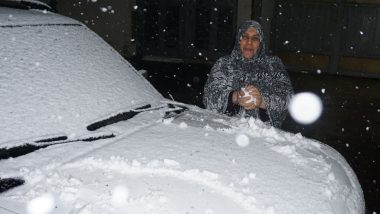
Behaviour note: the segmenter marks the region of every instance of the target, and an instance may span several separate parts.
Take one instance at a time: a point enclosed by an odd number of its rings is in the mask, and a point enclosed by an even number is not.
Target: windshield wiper
[[[59,136],[38,140],[13,147],[9,148],[0,148],[0,160],[4,159],[13,158],[28,154],[35,151],[49,146],[68,143],[76,142],[81,141],[88,142],[115,137],[114,133],[106,135],[100,135],[79,139],[72,140],[68,140],[68,136]],[[102,127],[122,121],[127,120],[132,118],[138,114],[145,111],[152,110],[150,104],[149,104],[134,109],[130,111],[121,113],[106,119],[94,123],[87,126],[87,130],[94,131]],[[161,106],[157,108],[164,108]]]
[[[188,110],[189,110],[189,108],[185,106],[174,104],[169,103],[168,106],[169,110],[170,108],[171,110],[165,112],[165,114],[163,118],[164,119],[175,118],[179,117],[182,113]]]
[[[165,108],[169,108],[171,110],[166,111],[164,116],[163,119],[174,118],[172,117],[177,117],[183,112],[188,110],[188,108],[184,106],[181,105],[168,103],[167,106],[161,106],[153,107],[149,104],[133,109],[132,110],[120,113],[103,120],[98,121],[87,126],[87,130],[92,131],[94,131],[106,126],[117,123],[117,122],[124,121],[128,120],[143,112],[154,110]]]
[[[76,142],[81,141],[87,142],[116,137],[113,133],[112,134],[95,136],[79,139],[72,140],[68,140],[68,136],[59,136],[42,139],[27,143],[17,146],[9,148],[0,148],[0,160],[4,159],[13,158],[25,155],[40,149],[45,148],[49,146],[68,143]],[[164,106],[160,106],[152,109],[150,104],[149,104],[134,109],[126,112],[121,113],[103,120],[96,122],[87,126],[87,130],[94,131],[105,126],[130,119],[142,112],[158,109],[164,108]],[[163,119],[174,118],[178,117],[184,112],[188,110],[188,108],[184,106],[175,104],[167,104],[168,109],[165,113]]]
[[[23,179],[15,177],[16,178],[0,178],[0,193],[4,192],[10,189],[24,184],[26,182]]]
[[[9,148],[0,148],[0,160],[4,159],[13,158],[25,155],[33,152],[40,149],[45,148],[49,146],[69,143],[81,141],[88,142],[96,141],[97,140],[111,138],[115,137],[116,136],[112,133],[113,134],[103,135],[93,136],[85,138],[72,140],[68,140],[67,136],[61,136],[50,138],[35,141],[31,143],[26,143],[19,146],[17,146]]]
[[[120,114],[115,115],[103,120],[93,123],[87,126],[87,130],[92,131],[94,131],[100,128],[116,123],[122,121],[128,120],[132,118],[138,114],[142,112],[148,111],[151,110],[151,105],[149,104],[142,106],[131,110],[126,112],[118,113]]]
[[[116,137],[113,133],[112,134],[106,135],[93,136],[81,139],[69,140],[67,136],[59,136],[47,138],[34,141],[31,143],[27,143],[22,145],[9,148],[0,148],[0,160],[4,159],[13,158],[28,154],[35,151],[49,146],[68,143],[76,142],[80,141],[87,142]],[[121,113],[104,120],[99,121],[87,126],[88,131],[93,131],[105,126],[133,118],[133,117],[142,112],[158,109],[165,108],[164,106],[157,107],[152,109],[150,104],[133,109],[133,110]],[[21,178],[16,177],[12,178],[0,178],[0,193],[1,193],[13,188],[24,184],[26,182]],[[170,109],[166,111],[163,119],[174,118],[178,117],[184,112],[188,110],[188,107],[176,104],[169,103],[166,107]]]
[[[72,140],[68,140],[67,136],[60,136],[49,138],[38,140],[31,143],[27,143],[22,145],[9,148],[0,148],[0,160],[4,159],[13,158],[25,155],[33,152],[40,149],[45,148],[49,146],[68,143],[77,142],[79,141],[90,142],[102,139],[112,138],[116,136],[113,133],[108,135],[103,135],[93,136],[81,139]],[[21,178],[16,177],[14,178],[0,178],[0,193],[1,193],[13,188],[24,184],[26,182]]]
[[[37,143],[47,143],[57,141],[61,141],[69,139],[66,137],[68,136],[58,136],[56,137],[48,138],[35,141]]]

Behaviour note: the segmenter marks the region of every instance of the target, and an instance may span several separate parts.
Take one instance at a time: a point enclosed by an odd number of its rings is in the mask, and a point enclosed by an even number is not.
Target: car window
[[[56,25],[45,25],[9,26],[2,26],[0,36],[1,45],[0,58],[0,116],[1,120],[0,127],[1,132],[0,145],[18,139],[27,139],[41,136],[56,135],[76,135],[86,131],[86,126],[100,118],[136,107],[159,102],[161,95],[127,62],[113,49],[95,34],[80,24]]]

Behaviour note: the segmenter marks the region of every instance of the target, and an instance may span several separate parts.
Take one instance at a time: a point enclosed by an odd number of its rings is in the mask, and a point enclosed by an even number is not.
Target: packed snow
[[[2,176],[14,176],[26,178],[26,184],[0,196],[0,202],[10,200],[21,204],[44,200],[54,201],[55,207],[52,213],[122,213],[128,210],[133,213],[183,213],[187,212],[200,213],[208,212],[221,213],[361,213],[364,205],[361,197],[360,186],[355,179],[355,175],[341,156],[330,148],[315,141],[306,139],[300,135],[290,134],[265,125],[260,121],[252,119],[219,119],[214,115],[205,114],[201,111],[187,114],[173,120],[162,120],[160,115],[147,112],[132,121],[122,123],[108,128],[114,133],[126,130],[119,137],[90,144],[82,142],[55,146],[13,159],[3,160],[0,165],[6,173]],[[192,123],[201,121],[202,116],[204,120],[202,124],[215,124],[212,126],[194,127]],[[231,128],[220,128],[229,124]],[[54,197],[49,199],[46,195]]]
[[[244,93],[243,97],[249,97],[249,99],[245,102],[247,103],[251,103],[252,101],[255,105],[256,103],[256,98],[251,95],[250,94],[246,89],[247,88],[241,88],[241,89],[243,92]]]

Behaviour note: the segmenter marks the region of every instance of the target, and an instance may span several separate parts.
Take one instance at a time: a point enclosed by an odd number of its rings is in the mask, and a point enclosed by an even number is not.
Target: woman
[[[231,54],[217,60],[210,73],[204,89],[204,94],[203,101],[207,109],[233,116],[234,115],[240,116],[242,115],[257,118],[271,125],[280,128],[286,116],[288,103],[293,91],[289,77],[281,60],[275,56],[267,56],[265,52],[265,46],[263,32],[259,23],[255,21],[250,20],[243,23],[238,30],[235,45]]]

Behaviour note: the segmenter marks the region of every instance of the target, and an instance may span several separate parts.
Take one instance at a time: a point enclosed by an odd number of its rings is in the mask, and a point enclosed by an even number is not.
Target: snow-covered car
[[[26,10],[0,7],[0,213],[203,213],[236,213],[280,213],[284,214],[307,213],[361,214],[365,212],[364,197],[356,175],[346,161],[337,151],[322,143],[270,127],[257,120],[251,119],[226,117],[197,107],[176,102],[163,98],[146,79],[102,39],[80,22],[54,13],[38,10]]]

